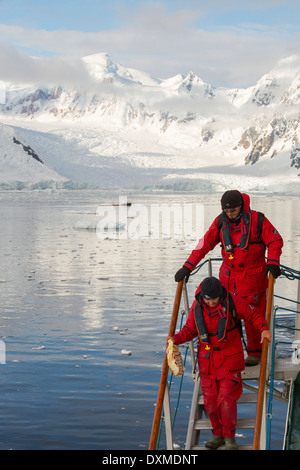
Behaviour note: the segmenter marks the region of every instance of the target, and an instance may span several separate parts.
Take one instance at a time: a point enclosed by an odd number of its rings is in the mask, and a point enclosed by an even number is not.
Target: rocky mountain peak
[[[299,167],[300,124],[300,58],[295,56],[279,62],[274,69],[260,79],[255,86],[245,89],[235,89],[215,88],[205,82],[192,71],[186,75],[178,74],[169,79],[157,79],[142,71],[126,67],[111,59],[107,52],[88,56],[82,59],[91,77],[91,83],[84,87],[70,90],[60,86],[54,88],[45,84],[39,87],[15,88],[7,87],[6,102],[0,106],[0,112],[4,120],[8,118],[32,121],[73,124],[77,122],[100,130],[117,128],[123,131],[128,129],[136,133],[145,130],[172,147],[198,149],[200,165],[202,156],[211,149],[220,159],[220,165],[224,154],[247,164],[255,165],[263,159],[274,160],[282,154],[288,153],[286,164],[294,170]]]

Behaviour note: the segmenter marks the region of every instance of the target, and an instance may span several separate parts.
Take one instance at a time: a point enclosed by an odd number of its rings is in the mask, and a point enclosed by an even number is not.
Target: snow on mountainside
[[[63,183],[66,179],[59,175],[52,169],[47,166],[40,158],[34,150],[28,145],[23,143],[16,138],[16,134],[13,129],[7,126],[0,124],[0,186],[4,188],[9,188],[22,189],[25,182],[31,182],[33,188],[39,188],[47,187],[54,181]],[[43,181],[44,185],[40,183]]]
[[[272,71],[264,76],[253,86],[247,89],[216,88],[204,82],[191,71],[185,76],[179,74],[166,80],[157,79],[144,72],[122,66],[103,53],[81,59],[91,79],[76,88],[62,86],[32,85],[16,86],[7,83],[6,101],[0,108],[0,120],[3,124],[0,128],[0,183],[16,181],[32,182],[53,180],[64,186],[86,184],[105,188],[142,186],[209,188],[223,188],[237,181],[251,188],[275,190],[292,184],[295,192],[300,165],[300,58],[296,56],[280,61]],[[32,147],[43,163],[29,159],[24,163],[24,147]],[[16,145],[13,138],[20,141],[23,145]]]

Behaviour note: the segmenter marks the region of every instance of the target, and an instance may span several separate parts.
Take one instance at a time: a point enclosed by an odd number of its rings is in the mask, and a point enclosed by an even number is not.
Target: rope
[[[294,269],[281,264],[280,263],[281,275],[289,279],[290,280],[300,280],[300,271],[298,271]],[[209,262],[209,259],[207,259],[193,270],[190,275],[193,275],[197,273],[205,264]],[[210,258],[210,261],[223,261],[223,259],[219,257],[220,258]]]
[[[294,331],[300,331],[300,329],[298,328],[293,327],[285,325],[280,324],[275,322],[275,313],[274,315],[274,327],[275,325],[278,327],[283,328]],[[287,308],[275,306],[274,309],[278,310],[282,310],[291,312],[295,314],[299,314],[300,312],[300,311],[294,310]],[[294,302],[299,303],[299,302],[294,301]],[[287,300],[289,300],[288,298]]]
[[[300,331],[300,329],[294,328],[296,327],[291,327],[284,325],[283,325],[276,323],[276,326],[282,328],[283,328],[294,331]]]
[[[196,274],[204,265],[210,261],[222,261],[222,258],[211,258],[204,261],[204,262],[199,265],[192,271],[190,275],[191,275],[191,276]]]
[[[281,275],[282,275],[286,277],[290,280],[296,280],[294,279],[300,280],[300,272],[296,270],[285,266],[280,264],[281,271]]]
[[[277,295],[274,295],[274,297],[279,298],[284,300],[289,301],[293,303],[300,304],[300,302],[290,299]],[[297,313],[299,313],[298,311]]]
[[[177,401],[176,403],[174,415],[172,425],[172,429],[174,429],[175,421],[176,423],[177,412],[179,408],[179,405],[181,394],[183,382],[184,372],[181,377],[180,385],[179,390]],[[184,360],[184,366],[186,363],[187,355],[188,351],[188,347],[186,347],[185,355]]]

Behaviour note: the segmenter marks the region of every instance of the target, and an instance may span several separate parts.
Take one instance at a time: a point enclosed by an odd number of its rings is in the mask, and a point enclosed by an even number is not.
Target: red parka
[[[219,278],[223,286],[231,292],[236,293],[242,297],[258,294],[265,291],[267,287],[266,264],[275,264],[279,267],[281,251],[283,244],[282,238],[278,232],[266,217],[263,218],[263,222],[260,235],[258,232],[259,222],[258,224],[259,213],[250,209],[250,197],[246,194],[242,194],[243,200],[243,211],[239,224],[231,223],[225,213],[215,218],[212,224],[184,264],[187,267],[192,271],[208,252],[215,248],[218,243],[222,243],[222,254],[223,262],[220,268]],[[267,248],[267,262],[265,259],[265,252]]]
[[[174,335],[173,339],[177,345],[190,341],[199,335],[198,359],[200,376],[212,374],[216,376],[217,380],[221,380],[230,374],[244,370],[245,366],[243,349],[240,332],[236,324],[233,314],[232,303],[238,319],[239,318],[250,322],[261,332],[268,329],[265,320],[256,308],[250,305],[238,296],[232,296],[233,302],[229,302],[229,298],[226,289],[223,287],[223,295],[219,303],[216,307],[212,308],[205,304],[200,294],[201,283],[196,292],[195,299],[190,310],[187,320],[181,331]],[[203,335],[204,329],[208,333]]]

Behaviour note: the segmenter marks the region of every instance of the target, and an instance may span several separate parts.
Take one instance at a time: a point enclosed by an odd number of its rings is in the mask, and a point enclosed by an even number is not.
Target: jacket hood
[[[200,303],[201,303],[205,304],[201,295],[201,288],[203,281],[202,281],[198,287],[195,294],[195,299]],[[223,291],[222,295],[220,299],[220,303],[222,303],[227,299],[228,295],[228,293],[226,289],[222,286],[222,291]]]
[[[249,195],[248,195],[244,193],[240,193],[242,197],[243,201],[243,209],[244,209],[246,213],[248,213],[250,208],[250,199]]]

